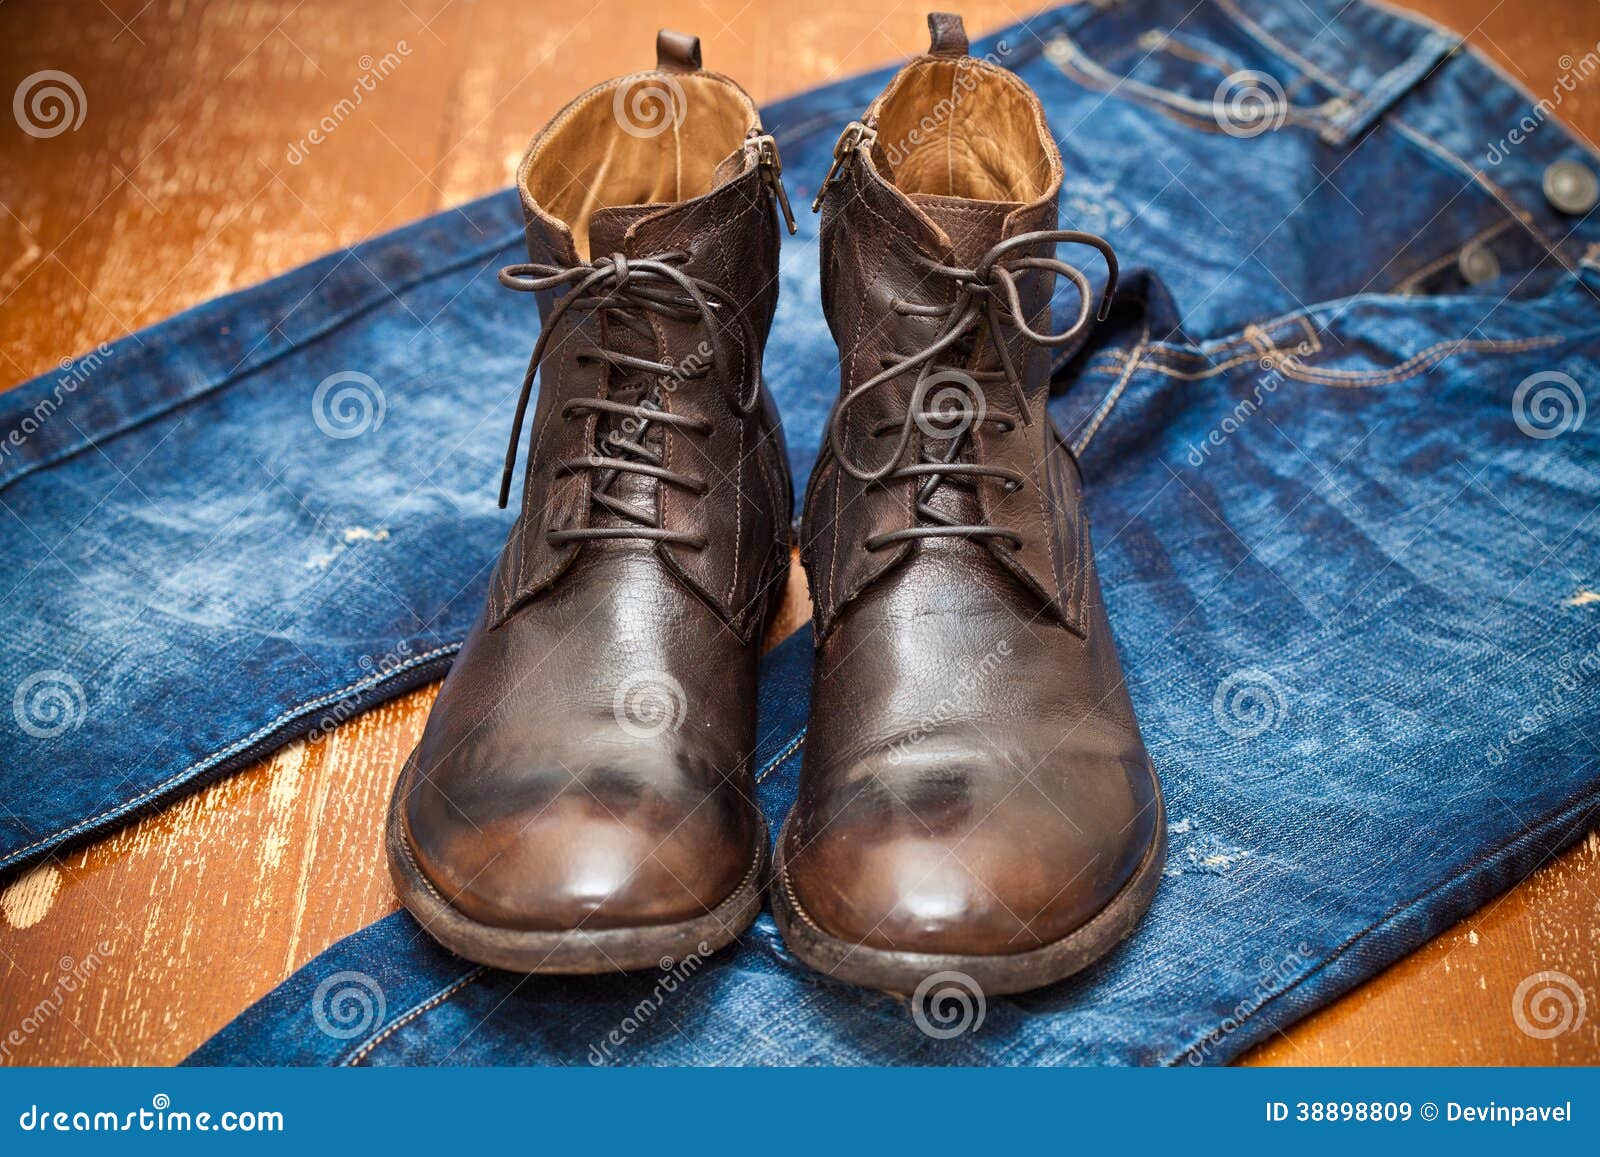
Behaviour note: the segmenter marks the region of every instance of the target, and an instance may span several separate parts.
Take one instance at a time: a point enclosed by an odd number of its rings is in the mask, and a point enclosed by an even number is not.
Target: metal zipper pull
[[[782,166],[775,140],[770,133],[757,137],[755,142],[758,149],[758,163],[762,179],[770,188],[781,212],[788,231],[792,235],[797,234],[797,227],[782,179]]]
[[[876,138],[876,130],[854,120],[848,124],[835,145],[832,162],[811,206],[814,213],[819,212],[824,197],[828,190],[836,181],[843,166],[859,146],[865,143],[870,145]]]

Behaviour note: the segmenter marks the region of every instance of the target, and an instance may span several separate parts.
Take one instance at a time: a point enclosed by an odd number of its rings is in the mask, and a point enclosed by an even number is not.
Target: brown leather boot
[[[662,32],[658,69],[616,79],[579,95],[532,142],[519,169],[530,261],[501,271],[504,285],[536,293],[543,324],[517,410],[500,501],[505,504],[535,371],[540,378],[521,510],[492,578],[488,604],[453,666],[393,796],[388,828],[390,870],[403,902],[441,944],[474,961],[531,973],[630,970],[730,943],[761,907],[768,839],[753,791],[757,660],[762,628],[784,593],[791,493],[779,423],[761,377],[761,356],[776,303],[779,237],[773,199],[782,199],[776,150],[746,92],[727,78],[701,70],[698,39]]]
[[[932,16],[932,51],[911,61],[841,140],[820,197],[824,306],[841,352],[842,393],[807,493],[802,536],[814,604],[817,657],[800,793],[780,840],[773,910],[791,949],[813,967],[854,983],[908,993],[935,972],[963,972],[989,994],[1025,990],[1065,977],[1102,955],[1130,931],[1151,900],[1165,859],[1161,796],[1124,684],[1094,570],[1077,466],[1046,412],[1052,350],[1083,338],[1092,292],[1082,272],[1053,258],[1058,241],[1099,247],[1112,267],[1102,311],[1116,280],[1110,248],[1098,238],[1056,230],[1062,163],[1036,96],[1015,74],[970,56],[958,16]],[[1050,333],[1050,295],[1058,274],[1078,285],[1083,310],[1067,333]]]

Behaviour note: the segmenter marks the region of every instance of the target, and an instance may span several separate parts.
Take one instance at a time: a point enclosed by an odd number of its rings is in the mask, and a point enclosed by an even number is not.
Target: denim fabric
[[[512,977],[456,961],[397,914],[335,946],[195,1054],[197,1062],[1162,1063],[1223,1061],[1344,991],[1503,890],[1589,828],[1600,783],[1600,455],[1594,420],[1577,421],[1600,373],[1600,219],[1562,215],[1540,188],[1551,163],[1600,164],[1552,119],[1524,127],[1535,103],[1445,33],[1361,4],[1155,3],[1065,6],[976,44],[1038,90],[1066,158],[1062,224],[1107,234],[1124,263],[1116,312],[1087,348],[1062,357],[1052,411],[1082,460],[1100,574],[1137,709],[1168,796],[1171,865],[1148,919],[1124,946],[1082,977],[1030,995],[989,1000],[981,1029],[942,1041],[920,1032],[899,1001],[837,985],[794,964],[765,916],[738,949],[658,975],[586,980]],[[13,718],[0,718],[0,866],[36,859],[438,672],[474,615],[510,516],[493,510],[493,480],[533,325],[527,303],[497,289],[491,272],[520,246],[514,198],[502,193],[192,312],[0,398],[0,432],[16,429],[54,390],[60,407],[0,460],[0,495],[13,525],[1,689],[15,689]],[[809,471],[836,388],[835,352],[818,307],[815,217],[784,247],[782,300],[766,363],[799,479]],[[888,69],[769,107],[796,203],[813,195],[839,129],[879,91]],[[776,826],[790,802],[802,749],[808,641],[799,637],[765,660],[762,803]],[[1246,70],[1270,99],[1254,118],[1215,115]],[[1467,281],[1458,256],[1467,246],[1492,255],[1499,275]],[[382,417],[332,405],[346,386],[383,400]],[[339,1004],[331,1021],[329,1004],[352,984],[384,1000]]]

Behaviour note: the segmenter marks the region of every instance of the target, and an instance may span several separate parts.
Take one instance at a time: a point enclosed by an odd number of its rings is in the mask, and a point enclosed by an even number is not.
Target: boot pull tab
[[[698,37],[661,28],[657,38],[657,66],[659,70],[671,73],[682,73],[698,71],[702,68],[701,42]]]
[[[966,56],[969,52],[969,41],[964,28],[962,17],[958,14],[934,12],[927,17],[930,34],[930,54],[937,56],[954,57]]]

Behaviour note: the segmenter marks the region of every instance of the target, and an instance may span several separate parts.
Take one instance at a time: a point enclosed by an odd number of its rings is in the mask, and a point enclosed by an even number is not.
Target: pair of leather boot
[[[842,980],[907,993],[934,972],[960,970],[989,994],[1026,990],[1067,976],[1111,949],[1147,908],[1163,867],[1164,827],[1159,787],[1133,715],[1095,575],[1077,465],[1045,411],[1053,350],[1082,340],[1094,304],[1086,276],[1054,256],[1058,242],[1097,247],[1116,271],[1103,240],[1056,229],[1062,162],[1036,97],[1014,74],[970,55],[959,17],[933,15],[931,51],[912,60],[841,139],[819,195],[823,305],[840,352],[841,390],[805,499],[800,546],[813,600],[816,664],[798,799],[772,856],[753,781],[758,651],[788,581],[792,492],[781,428],[760,369],[778,293],[779,217],[789,218],[776,145],[738,84],[701,66],[698,40],[662,32],[656,69],[606,82],[577,97],[532,142],[518,172],[530,261],[501,271],[504,285],[536,294],[542,325],[515,416],[500,500],[506,502],[537,373],[521,510],[492,578],[488,603],[455,662],[392,798],[388,859],[403,902],[439,942],[474,961],[525,972],[583,973],[638,969],[731,943],[758,914],[765,894],[792,951]],[[1059,276],[1077,286],[1078,318],[1064,332],[1051,329],[1050,295]]]

